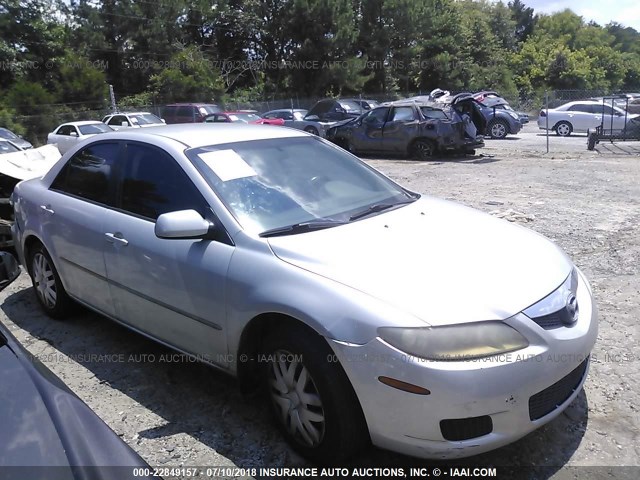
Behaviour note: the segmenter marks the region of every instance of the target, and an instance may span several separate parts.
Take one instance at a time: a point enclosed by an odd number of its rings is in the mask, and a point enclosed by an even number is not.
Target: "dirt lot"
[[[538,477],[569,478],[632,478],[640,478],[640,469],[614,469],[609,472],[595,469],[572,469],[577,466],[640,466],[640,371],[638,362],[640,333],[637,323],[640,313],[640,143],[601,147],[595,152],[586,152],[586,137],[551,138],[552,153],[544,156],[544,137],[530,124],[518,140],[488,141],[483,156],[440,160],[422,163],[399,159],[372,159],[369,163],[410,188],[420,192],[451,199],[488,212],[505,213],[559,243],[591,280],[600,310],[600,332],[588,381],[577,400],[557,419],[518,442],[494,452],[460,462],[466,465],[534,465],[551,467]],[[87,311],[65,322],[50,321],[39,311],[26,274],[0,294],[0,319],[32,353],[65,381],[92,409],[152,466],[236,465],[240,467],[297,466],[306,464],[285,445],[269,421],[266,410],[257,399],[244,399],[235,387],[234,381],[204,366],[191,363],[163,363],[158,360],[167,349]],[[353,465],[422,465],[428,462],[373,450]]]

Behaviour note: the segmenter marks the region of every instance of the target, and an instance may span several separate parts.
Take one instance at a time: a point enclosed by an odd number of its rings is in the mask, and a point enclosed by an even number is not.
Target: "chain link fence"
[[[599,118],[598,125],[613,124],[617,125],[628,121],[630,117],[640,112],[640,92],[636,98],[602,90],[554,90],[527,96],[505,97],[514,110],[528,114],[529,123],[523,126],[523,130],[513,137],[517,138],[515,146],[522,145],[527,151],[542,153],[564,150],[568,144],[576,144],[583,139],[585,150],[587,131],[596,127],[595,121]],[[27,139],[37,146],[46,143],[48,134],[62,123],[81,120],[102,120],[106,114],[112,113],[112,108],[106,103],[94,108],[79,108],[67,105],[43,105],[41,111],[16,116],[15,121],[25,127]],[[230,97],[217,104],[225,110],[252,110],[261,113],[276,109],[310,109],[321,97],[302,97],[295,95],[281,95],[283,96],[249,100]],[[552,110],[569,102],[593,100],[603,105],[598,109],[592,108],[590,124],[572,124],[569,120],[561,118]],[[385,94],[367,94],[340,97],[360,100],[371,100],[381,103],[430,93],[417,91]],[[140,106],[118,105],[118,111],[148,111],[162,118],[164,103],[154,103],[149,105]],[[613,110],[618,111],[629,112],[624,118],[605,113]],[[566,112],[577,120],[578,116],[586,117],[588,112]],[[563,121],[570,123],[570,129],[566,125]]]

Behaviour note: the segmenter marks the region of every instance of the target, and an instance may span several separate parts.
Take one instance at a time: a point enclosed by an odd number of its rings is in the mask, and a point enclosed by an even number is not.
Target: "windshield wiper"
[[[399,206],[415,202],[416,198],[412,198],[410,199],[393,203],[385,203],[375,204],[371,205],[360,211],[350,216],[349,221],[354,221],[374,213],[380,212],[389,209]]]
[[[319,219],[317,220],[312,220],[291,225],[269,229],[259,234],[260,237],[269,237],[301,233],[307,232],[309,231],[329,228],[345,224],[346,222],[334,220],[327,220]]]

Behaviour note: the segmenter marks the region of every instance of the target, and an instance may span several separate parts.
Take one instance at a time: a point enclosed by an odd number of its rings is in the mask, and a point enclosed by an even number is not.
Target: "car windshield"
[[[130,120],[135,124],[141,125],[162,124],[162,120],[158,117],[154,115],[149,113],[143,114],[135,114],[129,116]]]
[[[211,187],[245,230],[258,233],[306,222],[330,221],[335,223],[351,221],[354,215],[371,208],[370,213],[383,210],[379,208],[405,203],[417,198],[348,153],[314,137],[293,137],[242,142],[191,149],[185,152]]]
[[[87,135],[104,133],[109,132],[114,130],[110,127],[102,123],[97,123],[93,124],[81,125],[78,127],[82,135]]]
[[[253,121],[259,120],[262,118],[261,117],[255,114],[249,113],[232,113],[234,114],[229,114],[229,118],[233,121],[239,121],[247,123]]]
[[[362,109],[361,105],[360,105],[354,101],[345,100],[341,100],[339,103],[347,112],[358,113],[360,113]]]
[[[0,128],[0,138],[2,138],[10,140],[14,140],[19,139],[19,137],[9,130],[2,128]]]
[[[0,154],[11,153],[20,151],[20,150],[10,143],[6,141],[0,141]]]
[[[199,107],[199,111],[204,115],[207,115],[221,112],[221,110],[218,106],[214,105],[203,105]]]

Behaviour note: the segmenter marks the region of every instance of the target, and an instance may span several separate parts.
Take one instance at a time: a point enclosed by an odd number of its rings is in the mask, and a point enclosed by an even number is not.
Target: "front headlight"
[[[500,321],[483,322],[427,328],[406,328],[388,327],[378,328],[378,334],[383,340],[398,349],[411,355],[429,360],[448,361],[462,361],[486,357],[522,349],[528,347],[528,341],[515,329]]]

